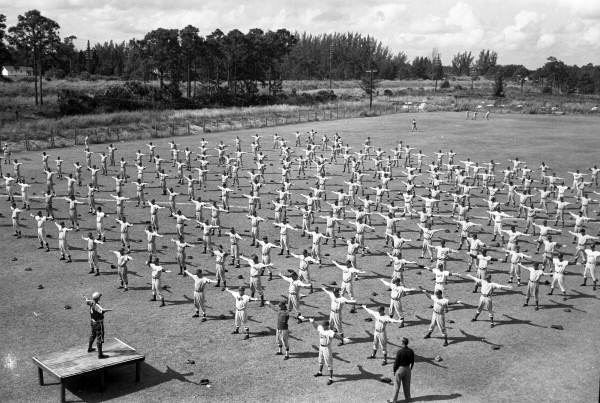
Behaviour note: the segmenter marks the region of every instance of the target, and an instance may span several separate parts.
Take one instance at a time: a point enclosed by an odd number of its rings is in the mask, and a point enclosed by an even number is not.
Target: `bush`
[[[548,86],[545,86],[542,90],[542,94],[552,94],[552,88]]]
[[[445,89],[446,89],[450,88],[450,84],[448,80],[446,80],[448,79],[444,80],[440,86],[440,88]]]
[[[389,89],[385,89],[383,93],[383,95],[389,97],[393,96],[393,91]]]
[[[66,115],[86,114],[92,112],[96,109],[97,105],[93,97],[87,95],[77,91],[71,90],[60,90],[57,95],[58,101],[58,106],[61,114]]]

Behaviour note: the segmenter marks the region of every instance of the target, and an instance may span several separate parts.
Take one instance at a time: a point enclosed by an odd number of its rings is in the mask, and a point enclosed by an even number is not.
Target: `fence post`
[[[298,116],[297,123],[300,123],[301,119],[300,109],[299,111],[298,109]]]
[[[156,121],[154,126],[155,130],[155,137],[158,137],[158,125]]]
[[[268,127],[268,116],[269,115],[265,114],[265,127]]]
[[[206,120],[204,120],[203,123],[203,133],[207,132],[206,131]]]
[[[190,133],[190,124],[191,123],[187,122],[187,134],[189,137]]]

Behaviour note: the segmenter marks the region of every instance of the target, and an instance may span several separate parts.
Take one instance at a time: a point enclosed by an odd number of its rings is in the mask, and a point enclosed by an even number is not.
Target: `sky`
[[[145,33],[157,28],[182,28],[190,24],[199,28],[201,35],[206,35],[218,28],[225,32],[236,28],[245,33],[252,28],[271,30],[285,28],[291,31],[314,33],[354,32],[373,36],[394,52],[405,52],[410,60],[416,56],[429,56],[436,47],[444,64],[449,64],[454,54],[465,50],[477,53],[482,49],[496,50],[499,64],[522,64],[531,69],[543,65],[549,56],[554,56],[568,64],[600,64],[600,0],[409,0],[294,0],[104,0],[0,0],[0,13],[7,15],[7,26],[15,25],[18,15],[35,8],[59,23],[61,37],[75,35],[77,47],[83,48],[88,39],[91,43],[113,40],[118,42],[135,38],[141,39]]]

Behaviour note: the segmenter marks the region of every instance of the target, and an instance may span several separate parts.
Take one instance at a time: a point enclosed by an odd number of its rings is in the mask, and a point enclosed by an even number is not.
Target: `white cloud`
[[[469,50],[477,53],[483,48],[497,50],[500,63],[522,63],[530,67],[542,65],[549,53],[571,64],[600,63],[600,0],[503,0],[498,2],[475,0],[433,0],[425,2],[402,0],[298,0],[291,1],[269,0],[47,0],[0,0],[0,12],[7,15],[8,26],[15,24],[17,15],[34,8],[61,24],[61,36],[76,34],[78,46],[83,47],[88,39],[93,43],[112,39],[118,42],[140,37],[157,27],[182,28],[189,24],[199,27],[201,35],[206,35],[218,28],[225,32],[235,29],[245,32],[252,28],[271,29],[286,28],[292,31],[307,32],[315,34],[334,32],[355,32],[375,37],[394,52],[405,51],[411,60],[414,56],[430,55],[433,47],[439,48],[444,63],[448,63],[454,52]]]
[[[600,19],[600,1],[596,0],[559,0],[559,4],[570,9],[574,14],[582,18],[587,19]]]
[[[540,28],[539,23],[541,21],[541,17],[534,11],[523,10],[514,16],[514,23],[504,28],[502,32],[504,45],[511,50],[517,50],[530,45],[538,36]]]
[[[538,40],[536,46],[537,49],[542,49],[540,50],[546,49],[551,47],[556,43],[556,39],[555,35],[546,33],[541,35]]]

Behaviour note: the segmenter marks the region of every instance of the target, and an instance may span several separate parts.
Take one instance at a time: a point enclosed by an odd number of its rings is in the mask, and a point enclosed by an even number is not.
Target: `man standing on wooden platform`
[[[104,326],[103,322],[104,318],[104,313],[107,312],[112,311],[112,309],[106,309],[101,307],[98,302],[102,295],[100,292],[94,292],[91,300],[84,296],[86,303],[90,308],[91,324],[91,333],[88,346],[88,352],[92,352],[95,350],[92,346],[95,339],[97,343],[98,358],[101,359],[108,358],[108,356],[103,354],[102,349],[102,345],[104,341]]]

